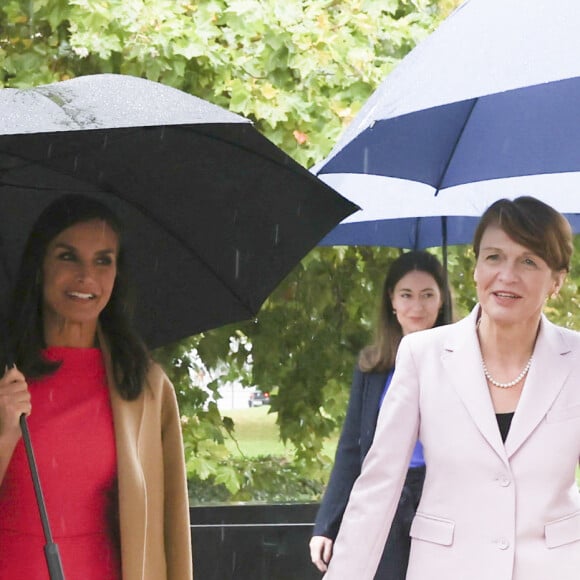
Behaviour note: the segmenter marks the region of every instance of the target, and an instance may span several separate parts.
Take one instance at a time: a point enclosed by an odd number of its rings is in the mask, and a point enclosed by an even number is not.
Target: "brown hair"
[[[397,350],[403,335],[402,329],[394,312],[391,297],[397,283],[408,273],[414,271],[425,272],[434,278],[440,291],[443,304],[448,304],[451,310],[451,302],[443,268],[436,256],[425,251],[410,251],[399,256],[391,265],[384,281],[375,340],[373,344],[366,347],[360,353],[358,362],[360,369],[364,372],[384,372],[394,366]],[[434,326],[439,326],[445,324],[447,319],[451,319],[451,312],[446,313],[443,305],[439,312]]]
[[[488,227],[494,225],[499,227],[515,242],[527,248],[545,261],[552,271],[557,272],[564,270],[568,272],[570,268],[570,262],[573,250],[573,243],[571,226],[564,216],[550,206],[539,200],[530,196],[522,196],[513,200],[501,199],[495,202],[485,211],[480,220],[474,235],[473,246],[476,259],[479,255],[482,236]]]

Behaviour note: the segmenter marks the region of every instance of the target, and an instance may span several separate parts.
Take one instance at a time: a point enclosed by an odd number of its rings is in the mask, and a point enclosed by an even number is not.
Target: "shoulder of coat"
[[[156,362],[152,361],[148,370],[146,380],[146,387],[149,392],[153,394],[161,392],[164,388],[169,387],[173,388],[169,379],[163,368]]]

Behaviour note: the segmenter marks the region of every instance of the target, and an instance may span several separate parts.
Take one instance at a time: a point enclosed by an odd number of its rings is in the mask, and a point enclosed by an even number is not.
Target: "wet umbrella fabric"
[[[415,249],[470,242],[479,216],[497,198],[532,194],[566,214],[575,231],[580,231],[580,196],[576,195],[580,184],[580,120],[576,109],[580,98],[580,63],[576,57],[580,50],[580,9],[574,0],[557,0],[549,5],[539,0],[468,0],[437,29],[408,55],[372,95],[327,158],[312,171],[363,209],[346,219],[320,243],[382,245]]]
[[[5,305],[27,232],[42,209],[61,194],[75,192],[91,195],[111,206],[124,223],[127,235],[124,241],[137,293],[136,321],[149,346],[156,347],[208,329],[254,316],[269,294],[309,250],[342,219],[357,209],[258,133],[248,120],[180,91],[154,82],[123,75],[93,75],[26,90],[0,89],[0,195],[2,276],[0,280],[0,298]]]

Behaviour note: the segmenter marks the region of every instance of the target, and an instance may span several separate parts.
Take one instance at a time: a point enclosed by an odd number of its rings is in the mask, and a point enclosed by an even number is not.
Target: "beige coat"
[[[121,549],[123,580],[192,580],[192,562],[188,500],[182,436],[175,392],[168,378],[158,365],[152,365],[143,393],[136,401],[122,400],[114,386],[110,357],[104,347],[105,359],[114,419],[118,470]]]
[[[459,323],[409,335],[403,339],[398,354],[395,374],[379,416],[375,438],[351,495],[325,580],[372,580],[393,517],[409,461],[417,436],[423,442],[427,471],[422,497],[411,529],[412,543],[407,580],[577,580],[580,576],[580,496],[574,476],[580,455],[580,334],[555,326],[543,316],[528,376],[506,440],[503,444],[482,369],[481,356],[476,334],[476,311]]]

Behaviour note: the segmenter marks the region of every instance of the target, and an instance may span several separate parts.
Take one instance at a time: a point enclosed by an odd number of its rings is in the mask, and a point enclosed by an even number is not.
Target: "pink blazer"
[[[580,576],[580,495],[574,475],[580,458],[580,334],[554,325],[543,316],[532,363],[506,442],[502,442],[483,371],[475,327],[478,307],[466,318],[458,323],[408,335],[403,339],[398,353],[395,375],[380,414],[375,438],[352,492],[334,548],[334,553],[325,580],[372,580],[383,549],[417,436],[424,445],[427,472],[422,498],[411,529],[412,545],[407,580],[578,580]]]

